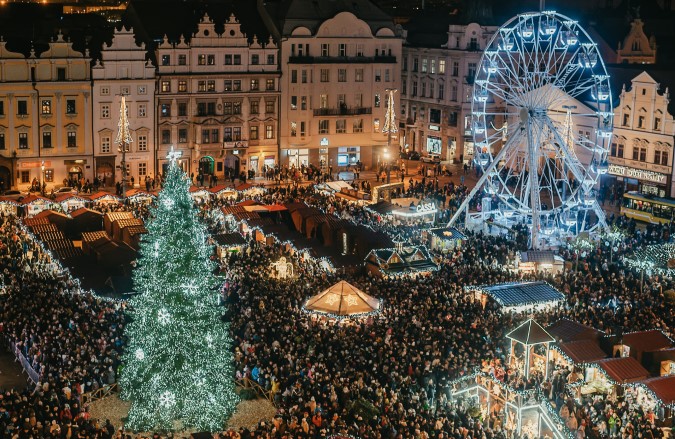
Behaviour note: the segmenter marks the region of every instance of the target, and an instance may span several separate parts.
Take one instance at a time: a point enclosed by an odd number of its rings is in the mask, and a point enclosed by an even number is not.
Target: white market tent
[[[345,281],[340,282],[308,299],[304,306],[307,311],[343,317],[370,313],[378,311],[380,307],[380,301],[367,294]]]

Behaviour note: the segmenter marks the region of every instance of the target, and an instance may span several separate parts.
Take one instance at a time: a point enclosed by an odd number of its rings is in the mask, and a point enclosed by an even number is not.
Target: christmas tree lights
[[[213,250],[206,242],[207,233],[204,225],[199,222],[189,191],[190,181],[176,164],[175,155],[169,157],[171,162],[165,184],[147,227],[149,233],[141,244],[139,261],[133,275],[134,287],[139,294],[131,300],[130,322],[125,330],[128,341],[123,359],[124,365],[120,379],[123,398],[132,402],[126,426],[137,431],[193,429],[215,431],[223,429],[226,421],[235,409],[238,399],[234,391],[232,343],[227,326],[220,321],[221,310],[216,307],[218,282],[214,274],[215,265],[210,259]]]

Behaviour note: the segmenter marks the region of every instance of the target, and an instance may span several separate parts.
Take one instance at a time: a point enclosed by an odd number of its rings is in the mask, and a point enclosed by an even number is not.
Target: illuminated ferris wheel
[[[454,224],[463,212],[467,223],[482,224],[487,217],[508,226],[516,222],[525,223],[530,227],[530,247],[536,248],[582,232],[606,226],[604,214],[596,200],[595,190],[599,177],[608,171],[607,155],[612,133],[612,100],[608,75],[596,45],[576,21],[552,11],[521,14],[509,20],[493,36],[483,54],[474,80],[471,124],[475,149],[474,163],[483,173],[476,186],[452,218],[449,224]],[[481,213],[469,212],[468,207],[474,197],[480,197]]]

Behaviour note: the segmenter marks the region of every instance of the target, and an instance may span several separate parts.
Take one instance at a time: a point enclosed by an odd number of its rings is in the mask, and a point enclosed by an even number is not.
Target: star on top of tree
[[[176,161],[178,158],[182,157],[182,151],[175,151],[173,146],[172,146],[166,158],[170,160],[172,163]]]

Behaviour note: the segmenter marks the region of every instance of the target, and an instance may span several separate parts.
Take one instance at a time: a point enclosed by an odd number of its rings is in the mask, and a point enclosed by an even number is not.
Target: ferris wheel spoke
[[[581,169],[579,163],[571,160],[572,154],[564,140],[563,140],[553,124],[548,118],[544,118],[547,125],[548,125],[557,141],[559,146],[563,152],[564,159],[567,165],[577,181],[578,181],[583,185],[586,175]]]

